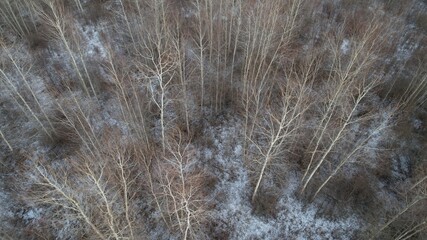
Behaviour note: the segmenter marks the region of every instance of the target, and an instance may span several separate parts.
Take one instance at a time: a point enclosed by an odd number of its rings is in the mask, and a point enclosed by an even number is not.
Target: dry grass
[[[253,205],[253,209],[254,213],[261,216],[275,218],[277,214],[277,205],[279,198],[278,193],[272,190],[267,191],[263,190],[260,190],[259,194],[257,195],[256,196],[252,203]]]

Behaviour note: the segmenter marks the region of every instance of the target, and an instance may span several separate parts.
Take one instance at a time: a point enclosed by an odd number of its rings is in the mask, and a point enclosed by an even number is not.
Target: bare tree
[[[25,114],[29,113],[30,117],[34,118],[46,134],[51,137],[50,131],[48,129],[53,129],[52,123],[50,122],[44,107],[41,103],[30,82],[27,76],[24,72],[28,71],[31,69],[25,70],[20,66],[19,66],[15,59],[12,55],[6,48],[3,42],[0,42],[2,49],[6,52],[9,59],[12,63],[23,83],[18,82],[5,72],[7,70],[0,67],[0,72],[2,75],[2,79],[4,83],[9,90],[12,97],[18,104],[24,112]],[[31,95],[31,100],[34,101],[37,109],[33,109],[31,102],[21,93],[20,88],[21,83],[26,87],[25,88]],[[48,123],[49,127],[47,128],[44,125],[41,118],[44,118]],[[42,116],[38,116],[37,112],[40,112]]]
[[[203,20],[203,7],[202,0],[196,0],[194,4],[197,12],[198,22],[197,20],[198,26],[197,36],[195,40],[197,44],[198,50],[199,50],[198,61],[200,65],[201,96],[200,102],[200,106],[203,107],[204,106],[205,88],[205,52],[207,48],[205,41],[205,35],[207,34],[203,25],[204,21]]]
[[[0,12],[2,21],[6,24],[7,27],[17,34],[20,38],[24,38],[30,36],[32,32],[36,30],[36,26],[32,6],[32,2],[27,0],[5,0],[0,3]],[[29,18],[26,17],[29,15]]]
[[[373,137],[382,134],[380,133],[387,130],[393,125],[391,120],[393,117],[396,109],[391,109],[389,115],[388,113],[385,119],[381,119],[378,125],[373,129],[371,131],[367,136],[364,136],[357,140],[353,147],[344,154],[335,168],[323,182],[319,186],[314,194],[313,198],[315,198],[319,193],[334,176],[339,172],[341,168],[353,158],[356,158],[359,152],[363,152],[362,151]],[[359,119],[356,121],[360,122],[366,119]],[[368,116],[365,118],[375,118],[372,116]]]
[[[397,220],[402,217],[409,212],[421,206],[425,206],[427,199],[427,186],[425,183],[423,184],[416,183],[410,187],[410,190],[402,196],[405,198],[406,202],[402,208],[396,213],[390,217],[388,221],[381,226],[374,234],[371,239],[373,239],[379,236],[385,230]],[[411,225],[396,237],[395,239],[411,239],[411,237],[427,229],[427,218],[422,218],[422,219]]]
[[[154,68],[151,68],[144,66],[147,73],[146,77],[149,79],[149,84],[148,88],[151,95],[152,102],[156,105],[160,112],[161,141],[162,145],[163,153],[166,149],[166,129],[167,125],[165,117],[165,112],[167,107],[171,100],[167,98],[168,90],[172,82],[174,75],[176,67],[176,62],[174,62],[174,59],[170,59],[167,52],[159,52],[158,60],[154,55],[149,56],[153,64]]]
[[[120,107],[122,118],[126,123],[130,125],[132,130],[136,132],[138,138],[144,140],[145,145],[150,149],[151,143],[150,135],[147,128],[148,122],[148,117],[145,115],[148,110],[146,106],[149,99],[149,97],[145,97],[146,93],[145,88],[138,87],[138,81],[127,74],[126,73],[127,68],[124,68],[125,63],[116,55],[111,46],[107,46],[107,51],[108,63],[104,66],[116,87],[114,91],[115,92],[120,103]]]
[[[319,66],[316,58],[311,58],[304,67],[305,70],[303,75],[300,75],[295,71],[296,67],[293,67],[283,85],[279,87],[280,92],[276,99],[269,99],[265,107],[262,115],[266,116],[259,120],[255,120],[254,138],[249,140],[258,150],[261,157],[261,168],[256,170],[258,175],[254,191],[252,197],[252,201],[254,201],[268,166],[280,156],[283,158],[284,152],[292,153],[294,144],[298,139],[299,132],[303,131],[305,112],[310,108],[311,104],[309,101],[310,88],[318,70]],[[260,90],[254,99],[260,99]]]
[[[7,140],[2,131],[0,129],[0,135],[1,137],[8,147],[10,151],[13,151],[13,149],[9,142]]]
[[[158,168],[157,177],[160,181],[160,197],[162,205],[162,211],[167,215],[172,228],[177,228],[183,239],[196,239],[201,233],[203,224],[207,217],[207,202],[204,194],[205,190],[204,180],[208,176],[198,168],[193,147],[180,131],[176,130],[173,135],[168,138],[167,145],[167,150],[166,154],[162,160],[158,162]]]
[[[359,121],[355,115],[365,97],[369,95],[380,82],[380,78],[375,75],[379,74],[373,70],[372,67],[378,59],[374,46],[382,41],[377,31],[383,27],[375,18],[367,28],[359,41],[354,43],[353,49],[348,57],[343,56],[341,45],[342,38],[339,32],[337,40],[330,40],[330,49],[332,53],[332,66],[328,78],[328,82],[333,84],[327,87],[331,90],[327,96],[325,109],[321,114],[321,118],[310,144],[311,157],[308,165],[302,180],[302,187],[301,192],[304,192],[312,178],[327,159],[329,155],[340,143],[346,139],[346,133],[348,128],[358,121]],[[334,126],[332,130],[331,127],[337,117],[340,119],[339,127]],[[326,145],[325,149],[321,149],[321,145]]]
[[[96,93],[93,82],[88,74],[86,64],[81,54],[81,49],[77,40],[76,42],[75,29],[70,30],[71,25],[66,25],[72,23],[72,18],[66,11],[63,1],[51,0],[43,0],[42,3],[44,4],[34,4],[34,9],[44,21],[50,28],[50,36],[61,41],[70,57],[72,65],[84,91],[89,97],[91,96],[90,91],[91,90],[96,99],[97,98]],[[82,64],[85,71],[82,73],[79,67],[79,62],[74,53],[72,49],[72,43],[74,43],[70,41],[70,34],[72,39],[77,44],[78,50],[80,54],[80,63]],[[65,21],[67,18],[69,22]],[[87,84],[85,78],[86,78],[88,82]]]
[[[274,68],[274,62],[278,60],[280,49],[287,47],[294,35],[297,24],[296,20],[300,10],[302,2],[298,0],[289,2],[277,1],[270,1],[267,3],[257,3],[253,6],[243,6],[251,9],[242,21],[244,21],[246,28],[242,29],[242,35],[246,37],[243,40],[244,56],[241,80],[243,84],[242,95],[242,102],[245,110],[245,123],[244,127],[245,141],[244,148],[246,153],[247,139],[251,139],[254,128],[254,123],[249,119],[257,119],[261,106],[258,102],[267,96],[269,91],[264,88],[271,85],[268,80],[273,79],[278,70]],[[257,98],[257,105],[253,108],[251,102],[253,98]],[[283,20],[285,24],[279,24]]]
[[[125,147],[119,145],[110,138],[100,158],[95,159],[89,154],[82,152],[76,157],[69,158],[67,166],[54,168],[42,159],[37,163],[30,177],[32,183],[37,187],[32,194],[33,200],[37,203],[59,207],[58,211],[75,215],[76,219],[81,220],[82,226],[88,226],[93,233],[100,239],[126,239],[144,238],[142,225],[136,223],[137,212],[135,195],[140,195],[138,186],[140,179],[140,174],[137,170],[137,163],[133,162],[129,153]]]

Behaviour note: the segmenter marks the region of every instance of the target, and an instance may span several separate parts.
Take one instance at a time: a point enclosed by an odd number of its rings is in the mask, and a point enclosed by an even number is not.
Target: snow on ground
[[[22,214],[23,219],[28,222],[29,221],[40,219],[41,215],[43,211],[43,209],[41,208],[33,208],[26,211]]]
[[[281,197],[278,203],[276,219],[259,216],[254,214],[250,203],[251,189],[248,173],[242,159],[242,143],[240,139],[242,126],[241,122],[235,118],[229,121],[225,120],[223,125],[218,127],[208,127],[205,131],[205,135],[213,138],[213,147],[203,146],[201,150],[208,159],[208,163],[219,180],[213,196],[216,206],[212,213],[213,217],[219,224],[215,230],[218,234],[222,232],[230,232],[229,239],[337,239],[351,239],[354,233],[362,228],[363,223],[354,216],[334,221],[317,216],[318,210],[314,203],[306,208],[303,203],[294,196],[299,184],[299,179],[295,173],[289,173],[286,188],[281,190]]]
[[[347,54],[350,50],[350,41],[348,39],[344,39],[340,47],[340,49],[343,54]]]
[[[414,30],[411,28],[405,32],[403,36],[400,41],[401,41],[397,47],[396,56],[399,61],[405,61],[409,59],[412,55],[415,50],[418,46],[418,41],[414,39],[412,35]]]
[[[81,31],[86,43],[87,43],[86,48],[86,52],[85,52],[88,57],[99,57],[104,59],[107,58],[107,50],[105,49],[103,44],[98,30],[100,28],[97,26],[84,26],[86,27],[82,27]]]
[[[386,131],[393,125],[393,118],[395,109],[383,109],[383,112],[378,114],[378,123],[375,123],[373,127],[367,131],[370,134],[369,139],[365,147],[365,153],[371,160],[366,162],[366,164],[375,164],[377,163],[376,159],[378,159],[377,153],[381,143],[386,139],[391,137],[389,135],[390,131]]]
[[[45,83],[42,77],[36,75],[32,72],[38,71],[32,62],[33,60],[30,53],[28,48],[22,44],[15,44],[4,48],[4,52],[3,50],[0,54],[0,61],[3,62],[11,63],[9,68],[4,68],[1,70],[5,72],[5,75],[1,74],[2,77],[7,77],[11,82],[6,85],[10,90],[19,92],[23,90],[31,92],[31,101],[33,101],[37,100],[40,105],[43,109],[49,109],[51,101],[46,89]],[[0,94],[7,94],[1,92]],[[29,104],[33,104],[32,102]]]
[[[7,220],[12,218],[15,214],[11,211],[13,204],[11,200],[11,198],[5,189],[3,189],[3,186],[0,186],[0,223],[1,221],[0,228],[0,238],[3,231],[6,232],[6,229],[11,228],[13,228],[7,222]],[[0,180],[3,180],[1,174],[0,176]]]

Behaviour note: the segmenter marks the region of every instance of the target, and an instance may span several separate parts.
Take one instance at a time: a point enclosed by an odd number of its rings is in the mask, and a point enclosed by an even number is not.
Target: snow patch
[[[101,40],[100,35],[96,27],[97,26],[85,26],[85,27],[81,29],[81,31],[87,43],[86,55],[90,57],[95,57],[106,58],[107,56],[106,50],[103,45]]]
[[[377,158],[376,153],[379,146],[381,142],[385,139],[387,139],[389,131],[386,131],[387,128],[392,125],[392,119],[394,112],[394,110],[385,110],[380,114],[379,118],[379,122],[374,128],[369,131],[370,137],[369,141],[367,143],[365,148],[367,149],[366,153],[370,158],[371,159],[375,159]]]
[[[397,49],[396,55],[399,60],[404,61],[409,59],[412,55],[415,50],[418,46],[418,43],[417,43],[411,39],[407,39],[407,40],[400,44]]]
[[[424,124],[423,121],[419,119],[413,119],[412,123],[415,130],[419,131],[423,130],[424,126],[423,128]]]
[[[43,210],[42,208],[33,208],[35,209],[30,209],[30,210],[25,212],[22,216],[22,218],[26,221],[38,220],[41,217]]]
[[[343,54],[347,54],[350,50],[350,41],[348,39],[344,39],[340,47],[340,49]]]
[[[216,202],[216,207],[212,212],[213,218],[220,223],[215,232],[230,232],[230,239],[337,239],[351,239],[356,232],[363,227],[363,223],[355,215],[333,221],[323,218],[317,214],[319,210],[315,204],[307,207],[294,195],[299,185],[299,178],[293,173],[288,173],[287,185],[280,195],[280,199],[277,205],[277,218],[268,218],[254,214],[252,205],[250,201],[251,188],[248,171],[244,164],[242,157],[243,150],[239,131],[241,124],[237,119],[223,122],[222,127],[208,127],[205,134],[214,139],[214,146],[210,149],[201,149],[205,153],[214,152],[214,157],[210,162],[213,166],[212,172],[218,177],[219,182],[213,196]]]
[[[394,178],[403,180],[407,178],[409,176],[410,172],[410,164],[411,160],[407,155],[401,154],[397,154],[392,160],[392,174]]]

